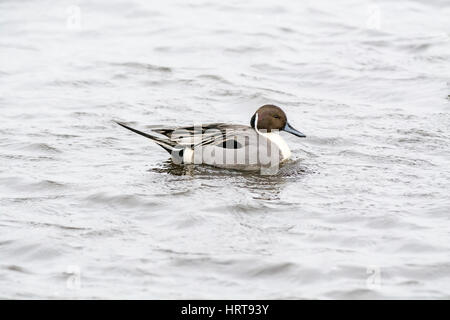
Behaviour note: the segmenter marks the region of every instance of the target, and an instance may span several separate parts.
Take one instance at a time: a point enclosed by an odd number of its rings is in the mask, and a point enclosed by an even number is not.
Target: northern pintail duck
[[[290,158],[291,152],[285,140],[279,135],[279,131],[284,131],[299,137],[306,137],[304,134],[295,129],[287,122],[287,118],[282,109],[274,105],[264,105],[257,110],[250,120],[250,126],[221,123],[215,123],[183,127],[170,127],[152,126],[147,133],[134,129],[122,123],[116,122],[121,126],[153,141],[170,153],[174,162],[178,164],[206,164],[218,167],[242,170],[254,170],[272,168],[278,169],[278,165]]]

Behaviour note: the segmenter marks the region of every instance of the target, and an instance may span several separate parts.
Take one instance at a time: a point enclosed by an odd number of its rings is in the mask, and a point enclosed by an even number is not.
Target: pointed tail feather
[[[133,132],[143,136],[153,141],[159,145],[167,151],[167,152],[172,153],[173,150],[178,150],[178,148],[175,148],[175,142],[172,141],[168,139],[162,139],[155,136],[138,130],[130,127],[120,122],[115,121],[117,124]]]

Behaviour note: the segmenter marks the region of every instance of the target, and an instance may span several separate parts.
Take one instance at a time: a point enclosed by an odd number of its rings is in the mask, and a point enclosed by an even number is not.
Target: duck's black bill
[[[284,126],[283,130],[296,136],[304,138],[305,136],[306,138],[306,135],[300,132],[291,126],[290,127],[289,123],[286,123],[285,128]]]

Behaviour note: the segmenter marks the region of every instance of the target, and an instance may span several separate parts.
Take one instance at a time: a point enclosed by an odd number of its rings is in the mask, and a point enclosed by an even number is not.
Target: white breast
[[[278,147],[281,152],[283,157],[282,161],[289,159],[291,155],[291,153],[290,149],[288,145],[282,137],[277,133],[263,133],[259,132],[259,133],[267,138]]]
[[[184,149],[183,154],[183,163],[185,164],[189,164],[193,163],[194,152],[190,147],[189,149],[188,147]]]

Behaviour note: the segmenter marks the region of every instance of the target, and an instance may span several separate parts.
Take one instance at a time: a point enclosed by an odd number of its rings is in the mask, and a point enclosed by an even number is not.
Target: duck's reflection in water
[[[196,179],[206,180],[210,182],[214,182],[224,188],[228,186],[242,188],[251,194],[253,199],[270,200],[280,200],[280,194],[284,186],[290,181],[297,180],[313,172],[300,162],[302,160],[291,160],[281,166],[277,173],[272,175],[263,175],[258,171],[241,171],[217,168],[206,165],[181,165],[173,163],[170,159],[157,166],[148,170],[150,172],[168,174],[172,176],[186,177],[187,176]]]

